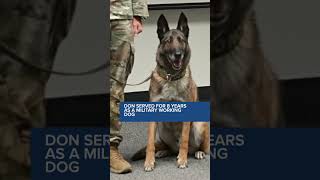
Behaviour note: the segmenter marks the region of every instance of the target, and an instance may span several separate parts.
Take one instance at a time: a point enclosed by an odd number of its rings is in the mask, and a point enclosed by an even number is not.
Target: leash
[[[21,57],[17,55],[17,54],[14,50],[10,48],[2,42],[0,42],[0,49],[4,51],[6,53],[13,59],[18,62],[26,66],[31,68],[36,69],[43,72],[50,73],[58,75],[67,76],[80,76],[87,75],[99,72],[99,71],[104,70],[109,66],[107,65],[109,64],[105,63],[99,66],[86,71],[74,73],[72,72],[67,72],[51,70],[46,68],[35,65],[30,63]]]
[[[0,42],[0,49],[10,56],[13,59],[19,63],[26,66],[40,71],[57,75],[66,76],[81,76],[93,74],[103,70],[106,70],[109,66],[108,62],[101,65],[83,72],[75,72],[77,73],[71,72],[67,72],[51,70],[46,68],[35,65],[30,63],[23,58],[17,55],[17,53],[12,49],[2,42]],[[121,84],[131,86],[137,86],[145,83],[151,79],[152,73],[151,75],[146,78],[146,79],[139,83],[134,84],[130,84],[124,83],[111,76],[107,75],[108,76],[115,81]]]
[[[141,85],[145,83],[151,79],[152,75],[152,72],[146,79],[139,83],[133,84],[124,83],[111,76],[109,76],[111,79],[123,85],[132,86],[136,86]]]

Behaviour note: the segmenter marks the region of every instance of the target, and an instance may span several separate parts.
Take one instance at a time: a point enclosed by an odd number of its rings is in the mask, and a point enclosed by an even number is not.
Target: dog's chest
[[[182,127],[182,123],[180,122],[160,122],[162,123],[158,123],[157,132],[157,134],[161,140],[162,141],[170,147],[170,149],[174,151],[174,152],[178,152],[179,150],[180,143],[181,139]]]
[[[181,142],[182,129],[183,123],[181,122],[159,122],[158,124],[157,131],[157,135],[160,139],[163,142],[170,147],[171,150],[176,153],[180,151],[179,150]],[[202,142],[201,137],[201,131],[200,126],[192,126],[190,130],[189,139],[189,143],[188,141],[189,146],[189,150],[188,150],[191,154],[198,150],[201,142]]]
[[[180,79],[175,81],[167,81],[163,83],[161,89],[157,95],[159,100],[162,101],[187,101],[187,97],[189,93],[187,93],[188,90],[190,85],[188,84],[190,83],[189,79],[185,78]]]

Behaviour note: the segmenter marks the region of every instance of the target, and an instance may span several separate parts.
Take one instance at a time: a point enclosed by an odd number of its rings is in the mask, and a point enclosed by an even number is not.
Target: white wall
[[[191,60],[191,68],[194,79],[198,86],[210,86],[210,30],[209,9],[193,9],[191,10],[183,10],[187,17],[189,22],[190,33],[189,42],[192,51]],[[140,82],[146,78],[156,66],[155,56],[157,48],[159,41],[156,33],[157,27],[156,23],[158,18],[160,14],[164,14],[167,19],[169,23],[170,28],[176,28],[178,19],[180,14],[182,10],[169,10],[165,11],[159,10],[161,11],[151,11],[149,19],[145,22],[144,29],[143,33],[138,36],[135,41],[136,52],[135,57],[135,62],[133,70],[131,75],[129,76],[128,83],[135,83]],[[147,91],[149,87],[149,82],[142,85],[134,87],[127,86],[125,90],[126,92],[143,91]]]

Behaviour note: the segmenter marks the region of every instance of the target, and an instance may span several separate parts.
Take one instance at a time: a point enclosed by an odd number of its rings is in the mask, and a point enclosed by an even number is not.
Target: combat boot
[[[130,164],[126,161],[120,153],[117,147],[115,146],[111,146],[110,149],[110,166],[111,172],[119,174],[127,173],[132,172],[132,168]]]

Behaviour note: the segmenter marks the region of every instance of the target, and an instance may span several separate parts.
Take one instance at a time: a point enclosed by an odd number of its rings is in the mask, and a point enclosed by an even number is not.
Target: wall
[[[109,21],[109,15],[105,1],[97,1],[79,0],[77,2],[77,6],[70,32],[67,38],[62,43],[56,56],[54,70],[77,72],[80,71],[84,71],[102,64],[106,62],[106,57],[108,56],[107,43],[109,41],[107,35],[107,29]],[[93,75],[76,77],[68,77],[52,75],[47,87],[47,97],[57,97],[74,96],[90,94],[97,94],[106,93],[107,73],[104,71]]]
[[[273,65],[276,71],[281,79],[293,79],[297,78],[320,77],[320,60],[319,47],[320,37],[319,33],[320,31],[319,14],[320,16],[319,10],[320,2],[318,1],[283,0],[282,0],[280,1],[256,1],[256,7],[258,18],[258,24],[261,32],[262,44],[264,46],[266,55],[269,60]]]

